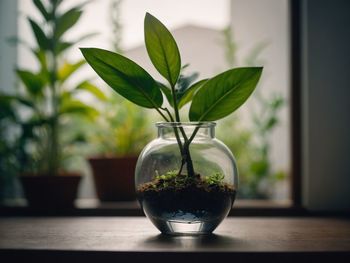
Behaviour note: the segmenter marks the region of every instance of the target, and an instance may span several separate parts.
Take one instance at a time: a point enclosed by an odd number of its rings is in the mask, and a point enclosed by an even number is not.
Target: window
[[[260,85],[248,104],[232,116],[220,121],[217,130],[217,137],[225,142],[236,156],[240,170],[240,199],[259,199],[288,200],[291,194],[289,178],[291,169],[290,132],[290,64],[289,1],[285,0],[227,0],[213,1],[183,0],[179,1],[147,0],[109,1],[94,1],[87,5],[82,19],[77,27],[66,38],[71,38],[85,33],[98,32],[98,36],[84,41],[78,46],[93,46],[108,49],[121,48],[125,55],[136,61],[154,76],[161,79],[149,62],[143,42],[143,18],[146,11],[156,16],[169,27],[178,43],[182,58],[183,64],[191,63],[185,71],[189,74],[197,71],[201,77],[209,77],[231,66],[264,65],[264,73]],[[18,65],[23,66],[33,65],[33,60],[26,49],[21,47],[18,54]],[[26,21],[21,17],[19,23],[19,36],[31,42],[33,37]],[[80,197],[94,197],[93,182],[89,176],[84,182]],[[36,11],[30,1],[19,1],[20,12],[32,14],[35,18]],[[71,50],[69,58],[81,58],[80,52],[76,48]],[[80,73],[93,76],[92,72],[87,66]],[[101,82],[97,80],[98,85],[103,86]]]

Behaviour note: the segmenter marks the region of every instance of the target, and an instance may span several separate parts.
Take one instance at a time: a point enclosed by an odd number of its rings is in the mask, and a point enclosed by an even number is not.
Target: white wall
[[[15,78],[14,69],[16,65],[17,55],[17,49],[16,45],[10,45],[7,41],[8,38],[17,35],[17,0],[1,0],[0,3],[0,91],[6,91],[11,92],[15,84]]]
[[[304,64],[302,92],[303,100],[303,168],[303,201],[305,206],[312,210],[350,210],[350,14],[350,1],[344,0],[308,0],[302,2],[302,36],[303,60]]]

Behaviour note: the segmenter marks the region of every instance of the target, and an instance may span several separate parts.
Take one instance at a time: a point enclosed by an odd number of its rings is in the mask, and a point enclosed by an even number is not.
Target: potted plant
[[[134,179],[135,167],[138,155],[153,135],[150,124],[149,117],[143,109],[130,102],[125,100],[116,93],[108,94],[108,99],[104,102],[100,111],[101,113],[93,125],[88,126],[89,134],[89,156],[88,160],[91,167],[97,196],[100,201],[131,201],[136,199],[134,183]],[[122,2],[121,0],[111,0],[109,6],[109,18],[112,31],[110,41],[115,52],[122,54],[123,50],[121,43],[122,30],[123,30],[120,13]]]
[[[97,195],[100,201],[130,201],[136,199],[134,183],[134,178],[135,168],[138,156],[143,148],[152,137],[153,133],[150,127],[149,118],[143,109],[141,109],[130,102],[123,99],[116,94],[110,94],[108,99],[104,104],[97,119],[92,126],[90,130],[89,139],[90,148],[92,148],[93,156],[88,158],[89,163],[92,169]]]
[[[6,205],[6,201],[15,197],[16,187],[16,181],[15,181],[18,163],[13,153],[16,151],[17,145],[15,137],[10,135],[14,132],[10,127],[15,117],[13,114],[13,105],[11,105],[11,101],[5,98],[0,95],[0,160],[0,205]]]
[[[64,164],[67,154],[74,143],[81,141],[79,136],[72,136],[67,138],[60,133],[74,124],[71,117],[76,114],[92,119],[99,113],[93,108],[79,100],[79,93],[88,92],[100,98],[104,96],[100,90],[88,81],[84,80],[77,84],[73,84],[72,78],[78,69],[85,64],[84,59],[73,63],[66,60],[65,55],[68,49],[79,41],[65,41],[64,36],[78,21],[82,14],[82,5],[76,6],[68,10],[64,10],[60,7],[63,1],[51,0],[45,3],[39,0],[33,0],[34,4],[42,16],[42,24],[38,23],[29,17],[28,20],[37,44],[34,48],[22,41],[19,42],[27,46],[37,60],[40,67],[38,71],[17,68],[16,73],[23,84],[16,94],[1,94],[2,100],[15,105],[12,114],[16,123],[20,129],[16,153],[20,168],[21,180],[24,192],[30,206],[50,208],[65,207],[72,207],[77,194],[77,188],[82,176],[78,173],[65,171]]]
[[[96,48],[82,48],[81,50],[86,60],[96,72],[111,88],[130,101],[140,106],[155,109],[166,122],[157,123],[158,131],[158,138],[149,143],[140,154],[136,167],[135,180],[138,198],[145,214],[162,233],[171,234],[204,234],[211,233],[228,214],[234,201],[238,182],[238,175],[235,161],[232,154],[225,145],[215,138],[214,127],[215,121],[229,115],[242,105],[254,91],[262,72],[262,67],[237,68],[231,69],[209,79],[200,80],[183,90],[177,88],[181,67],[181,57],[176,43],[170,32],[158,19],[147,13],[145,17],[145,42],[148,54],[153,64],[160,74],[168,81],[168,85],[161,84],[153,79],[146,71],[134,62],[116,53]],[[189,122],[181,122],[179,111],[183,106],[191,101],[189,112]],[[169,104],[174,109],[172,114],[167,105],[163,105],[163,93],[167,99]]]

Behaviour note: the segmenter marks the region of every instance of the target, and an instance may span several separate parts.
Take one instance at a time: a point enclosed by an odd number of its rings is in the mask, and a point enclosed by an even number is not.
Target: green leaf
[[[177,93],[177,98],[178,108],[180,109],[185,105],[192,100],[193,97],[196,92],[208,79],[204,79],[195,83],[187,89],[182,93]],[[166,97],[171,107],[173,107],[173,99],[171,91],[172,90],[165,85],[159,82],[158,83],[160,88],[163,93]]]
[[[29,71],[23,70],[16,70],[17,75],[18,75],[22,82],[25,86],[29,94],[36,96],[41,95],[45,84],[43,78],[38,74],[33,73]]]
[[[193,97],[199,88],[201,88],[208,80],[209,79],[204,79],[195,83],[186,90],[181,97],[178,102],[178,108],[180,109],[185,105],[190,102],[193,98]]]
[[[41,1],[42,0],[33,0],[33,2],[36,7],[41,13],[42,14],[46,21],[50,21],[51,20],[51,16],[50,15],[47,11],[44,5]]]
[[[41,71],[44,72],[48,72],[48,68],[47,59],[45,51],[39,48],[40,49],[34,50],[32,50],[33,53],[37,59],[41,66]]]
[[[85,58],[90,65],[96,72],[111,88],[124,97],[137,105],[148,108],[158,108],[162,106],[163,101],[163,97],[159,88],[156,82],[144,69],[134,62],[125,57],[115,53],[105,50],[93,48],[80,48]]]
[[[77,86],[75,90],[83,90],[87,91],[93,95],[97,98],[104,101],[108,99],[107,98],[103,92],[96,86],[87,81],[83,81]]]
[[[71,9],[58,18],[55,32],[54,33],[56,40],[60,38],[63,34],[76,24],[82,14],[82,11],[77,8],[73,8]]]
[[[262,67],[251,67],[249,68],[238,68],[229,70],[218,75],[207,81],[195,95],[189,111],[189,117],[190,121],[214,121],[227,116],[240,107],[248,98],[254,90],[260,78],[262,71]]]
[[[35,21],[29,18],[28,19],[29,21],[39,47],[44,50],[50,49],[49,48],[50,43],[49,41],[43,30],[40,27]]]
[[[61,84],[62,83],[65,81],[75,72],[83,65],[87,62],[83,59],[73,64],[70,63],[66,61],[61,67],[58,71],[58,78]]]
[[[166,27],[157,19],[153,16],[148,13],[146,13],[144,24],[145,42],[148,54],[153,64],[160,74],[167,79],[172,86],[175,86],[180,73],[181,67],[181,59],[178,47],[173,37]]]
[[[275,116],[271,116],[267,121],[265,125],[265,127],[263,127],[264,132],[265,131],[268,131],[272,129],[278,124],[278,120]]]

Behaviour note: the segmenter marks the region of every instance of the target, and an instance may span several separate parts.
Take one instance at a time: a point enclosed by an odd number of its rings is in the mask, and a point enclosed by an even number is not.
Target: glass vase
[[[163,234],[186,235],[210,234],[217,227],[228,214],[235,199],[238,182],[238,174],[235,160],[231,152],[222,142],[215,138],[215,122],[190,123],[177,123],[165,122],[156,124],[158,131],[158,137],[149,143],[143,150],[138,159],[135,172],[135,178],[137,197],[145,214]]]

